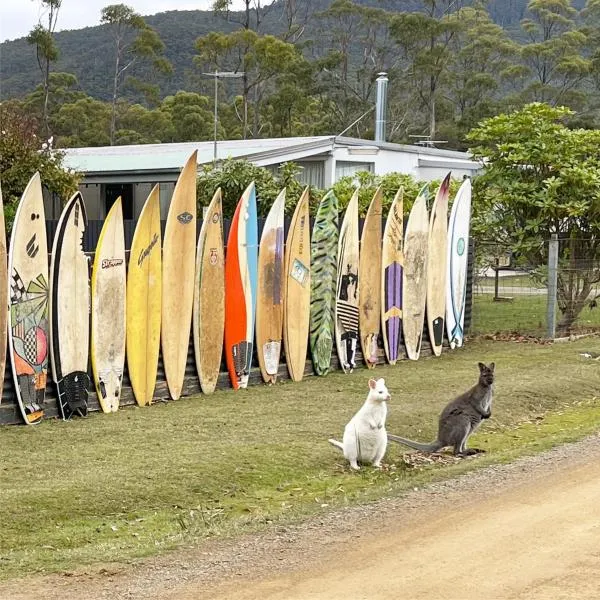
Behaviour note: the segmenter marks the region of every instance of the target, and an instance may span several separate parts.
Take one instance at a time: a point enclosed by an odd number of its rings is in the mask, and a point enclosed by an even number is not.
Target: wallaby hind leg
[[[386,444],[382,444],[380,449],[377,452],[372,463],[373,467],[377,468],[381,468],[381,460],[382,460],[386,450]]]
[[[457,456],[469,456],[481,453],[485,453],[485,450],[480,449],[476,448],[466,448],[466,443],[472,430],[468,430],[464,436],[458,444],[454,448],[454,454]]]
[[[359,470],[360,468],[358,464],[358,447],[354,444],[350,444],[346,446],[344,454],[346,459],[350,462],[350,467],[354,470]]]
[[[471,453],[466,448],[466,443],[471,432],[470,427],[467,427],[457,443],[454,446],[454,456],[465,456]]]

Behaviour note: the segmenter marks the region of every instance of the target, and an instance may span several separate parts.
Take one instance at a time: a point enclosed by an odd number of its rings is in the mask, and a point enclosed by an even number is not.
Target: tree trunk
[[[561,316],[557,326],[557,331],[564,333],[568,333],[579,316],[586,304],[590,295],[592,286],[585,274],[582,287],[579,291],[579,277],[582,273],[572,273],[572,271],[566,281],[559,278],[558,291],[559,300],[558,304],[561,312]]]
[[[112,106],[111,114],[110,133],[110,146],[114,145],[115,138],[116,132],[116,108],[118,88],[118,83],[120,60],[120,53],[118,48],[117,50],[117,55],[115,65],[115,69],[113,83]]]
[[[46,141],[50,138],[51,134],[49,122],[49,113],[48,109],[49,93],[49,83],[50,63],[50,59],[46,58],[45,64],[44,83],[44,95],[43,118],[45,130]]]

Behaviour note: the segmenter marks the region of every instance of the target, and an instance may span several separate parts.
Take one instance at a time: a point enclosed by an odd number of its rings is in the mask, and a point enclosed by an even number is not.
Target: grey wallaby
[[[422,444],[388,433],[388,439],[424,452],[436,452],[446,447],[453,446],[455,455],[464,456],[485,452],[484,450],[473,448],[466,449],[466,443],[469,437],[484,420],[490,418],[492,402],[495,364],[491,362],[489,367],[482,363],[478,363],[480,373],[478,383],[452,401],[445,407],[440,416],[437,440],[429,444]]]

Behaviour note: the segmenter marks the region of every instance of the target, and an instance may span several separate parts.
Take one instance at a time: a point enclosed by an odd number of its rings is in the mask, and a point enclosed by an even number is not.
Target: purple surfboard
[[[384,310],[387,315],[391,310],[391,315],[387,316],[386,328],[389,350],[389,357],[390,361],[394,361],[398,359],[401,337],[401,333],[402,289],[402,267],[399,263],[394,262],[385,269],[385,285]]]

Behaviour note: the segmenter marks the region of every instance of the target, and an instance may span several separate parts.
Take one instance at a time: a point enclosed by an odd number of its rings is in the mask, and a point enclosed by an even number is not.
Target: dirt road
[[[464,600],[524,598],[531,600],[583,599],[600,597],[600,464],[593,464],[570,471],[553,474],[531,485],[501,493],[494,498],[455,510],[447,506],[438,517],[426,523],[420,522],[402,526],[401,519],[390,529],[334,549],[317,565],[310,564],[295,573],[266,578],[251,583],[236,581],[205,596],[193,584],[172,597],[184,600],[206,597],[226,600],[294,600],[377,599],[402,598],[413,600]]]
[[[295,526],[275,527],[267,532],[226,542],[218,541],[143,562],[135,567],[111,568],[98,572],[30,579],[25,584],[0,584],[0,597],[15,599],[35,598],[71,600],[81,598],[193,600],[203,599],[226,600],[372,600],[396,598],[403,600],[580,600],[600,597],[600,436],[595,437],[510,464],[485,468],[451,481],[431,485],[400,498],[386,499],[365,507],[355,507],[320,516]]]
[[[384,528],[333,547],[315,563],[311,561],[296,571],[243,583],[238,580],[204,594],[201,587],[192,584],[181,589],[171,598],[181,600],[203,598],[235,600],[330,600],[402,598],[412,600],[528,599],[533,600],[583,599],[600,597],[600,462],[595,460],[582,465],[565,464],[531,483],[505,489],[493,497],[469,503],[459,501],[458,507],[444,506],[437,515],[403,524],[401,513]]]

